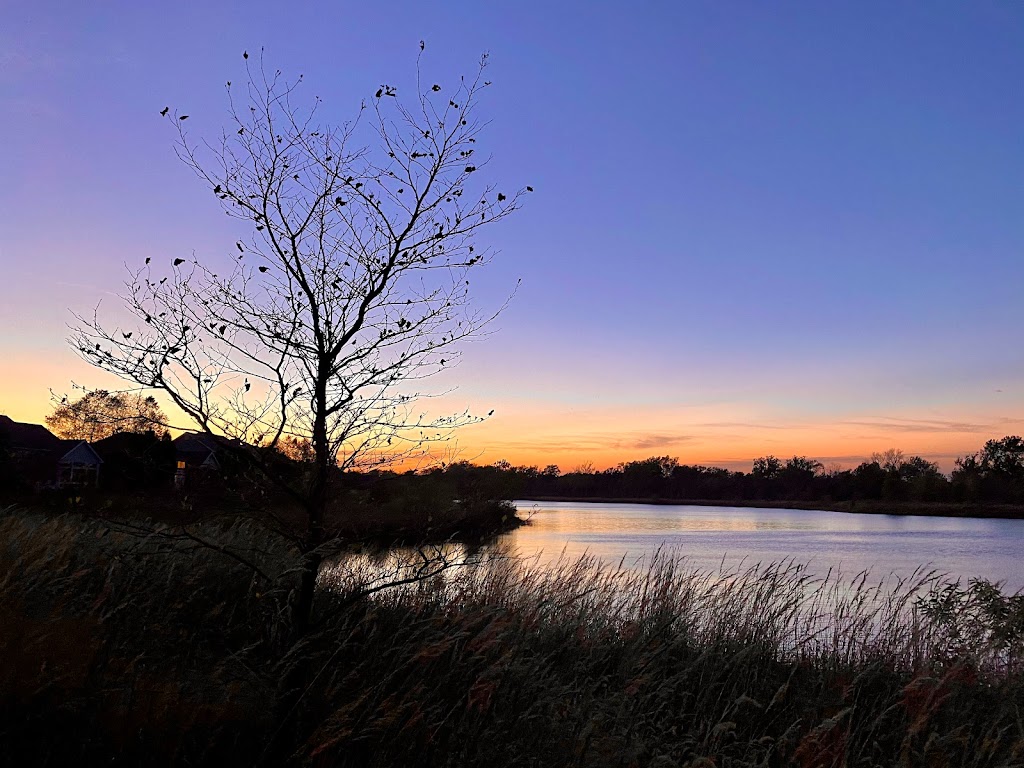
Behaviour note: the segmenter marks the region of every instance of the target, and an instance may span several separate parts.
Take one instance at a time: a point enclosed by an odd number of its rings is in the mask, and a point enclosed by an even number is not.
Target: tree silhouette
[[[979,462],[983,473],[989,473],[1007,478],[1024,478],[1024,440],[1019,436],[1007,436],[998,440],[993,439],[986,442],[981,452]]]
[[[980,451],[957,459],[952,478],[960,496],[966,498],[983,498],[989,500],[1024,502],[1024,440],[1019,436],[1011,435],[998,439],[988,440]]]
[[[803,456],[795,456],[790,459],[786,460],[783,472],[791,474],[809,477],[814,477],[822,474],[824,469],[822,463],[816,460]]]
[[[783,464],[781,460],[773,455],[761,457],[754,460],[752,466],[751,474],[757,477],[767,479],[773,479],[777,477],[782,470]]]
[[[919,456],[912,456],[901,464],[898,470],[901,478],[905,480],[914,480],[920,478],[935,478],[943,476],[937,464]]]
[[[871,453],[870,461],[877,464],[885,471],[898,474],[905,461],[905,454],[901,449],[891,448],[884,451]]]
[[[296,106],[303,78],[288,80],[245,55],[247,80],[241,95],[228,83],[231,125],[216,143],[192,141],[185,127],[187,115],[166,109],[162,114],[176,127],[178,155],[220,201],[226,212],[252,226],[251,238],[235,243],[228,269],[176,257],[167,276],[157,277],[149,260],[126,283],[125,303],[140,323],[129,332],[80,317],[71,342],[87,361],[143,386],[163,391],[202,431],[288,452],[307,440],[313,456],[300,483],[281,483],[305,513],[296,541],[305,557],[298,619],[309,615],[316,573],[329,535],[323,526],[330,485],[340,470],[380,468],[421,455],[459,426],[479,420],[467,413],[432,418],[414,410],[420,382],[456,362],[459,342],[478,336],[494,315],[471,308],[469,273],[489,261],[491,252],[474,241],[481,229],[515,212],[529,187],[507,192],[477,181],[488,162],[477,145],[484,124],[476,115],[487,57],[482,58],[475,76],[447,84],[425,84],[417,58],[417,90],[405,103],[392,85],[382,85],[353,121],[336,127],[319,122],[317,98],[311,108]]]

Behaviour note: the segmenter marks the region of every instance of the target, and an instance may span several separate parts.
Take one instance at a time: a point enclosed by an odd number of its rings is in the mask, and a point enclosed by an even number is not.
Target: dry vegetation
[[[903,582],[873,583],[866,578],[813,580],[799,565],[784,563],[726,574],[696,573],[677,561],[660,558],[642,570],[616,569],[586,559],[547,569],[498,556],[478,568],[452,570],[427,581],[353,600],[357,580],[340,571],[326,575],[318,598],[316,629],[296,645],[288,641],[286,609],[295,554],[250,523],[204,528],[199,534],[260,567],[268,581],[240,562],[193,540],[130,536],[77,516],[49,517],[8,508],[0,519],[0,753],[36,764],[118,764],[511,765],[689,765],[693,766],[1020,765],[1024,760],[1024,598],[1004,595],[987,583],[950,584],[927,573]]]

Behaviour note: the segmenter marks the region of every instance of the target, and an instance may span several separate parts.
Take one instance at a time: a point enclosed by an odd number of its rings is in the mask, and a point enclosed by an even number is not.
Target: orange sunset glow
[[[770,454],[785,458],[796,454],[816,459],[826,466],[848,468],[868,459],[871,454],[895,447],[937,463],[944,472],[952,471],[955,459],[976,451],[991,437],[1024,432],[1024,417],[1009,416],[997,404],[982,406],[956,402],[944,408],[906,408],[888,413],[870,410],[811,416],[797,410],[769,409],[756,402],[690,406],[661,405],[604,407],[591,405],[568,407],[563,403],[471,398],[456,391],[428,404],[433,412],[469,410],[474,413],[496,412],[483,423],[464,428],[440,455],[484,464],[504,459],[516,465],[558,465],[564,473],[587,463],[599,469],[656,455],[676,456],[680,463],[715,466],[748,472],[753,458]],[[116,388],[120,382],[108,375],[102,375],[67,351],[58,349],[58,359],[39,360],[28,354],[8,359],[0,378],[0,388],[8,415],[17,420],[40,423],[53,407],[50,389],[61,395],[70,391],[70,382]],[[180,416],[176,423],[185,429],[191,425]]]

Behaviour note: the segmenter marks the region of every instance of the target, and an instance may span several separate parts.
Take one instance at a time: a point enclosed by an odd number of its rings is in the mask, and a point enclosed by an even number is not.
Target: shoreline
[[[609,503],[691,506],[705,506],[839,512],[862,514],[876,514],[898,516],[970,518],[985,519],[1024,519],[1024,505],[939,502],[919,502],[868,500],[846,501],[766,500],[728,500],[600,497],[537,496],[527,499],[516,499],[513,503],[526,502]]]

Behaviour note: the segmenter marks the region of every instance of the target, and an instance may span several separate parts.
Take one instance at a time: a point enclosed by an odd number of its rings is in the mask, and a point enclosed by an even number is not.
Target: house
[[[221,448],[219,444],[221,439],[202,433],[184,433],[173,440],[174,447],[179,469],[187,469],[220,470],[220,465],[217,456]]]
[[[138,491],[155,490],[169,486],[175,471],[175,449],[168,435],[158,437],[151,431],[142,433],[120,432],[97,441],[92,446],[104,461],[102,487],[107,490],[120,491]]]
[[[4,415],[0,415],[0,442],[5,448],[18,475],[27,482],[36,486],[79,487],[96,487],[99,482],[100,468],[104,462],[90,444],[82,440],[63,440],[54,435],[46,427],[36,424],[16,422]]]
[[[184,433],[173,440],[177,466],[175,477],[175,486],[179,488],[185,484],[187,478],[196,478],[207,477],[213,474],[224,474],[225,464],[232,465],[232,455],[250,448],[236,439],[202,433]],[[233,465],[237,466],[237,459]]]
[[[69,448],[57,461],[57,487],[99,487],[100,471],[103,460],[89,443],[83,440],[61,440],[62,448]]]

